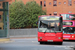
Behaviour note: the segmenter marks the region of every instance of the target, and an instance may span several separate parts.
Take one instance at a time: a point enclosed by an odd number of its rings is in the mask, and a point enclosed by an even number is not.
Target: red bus
[[[73,13],[63,13],[59,14],[63,17],[63,40],[75,40],[75,14]]]
[[[61,45],[62,45],[63,41],[63,28],[62,21],[63,23],[62,18],[63,17],[57,16],[50,16],[45,15],[37,17],[39,18],[38,25],[38,43],[39,41],[41,45],[42,44],[45,42],[56,42]]]

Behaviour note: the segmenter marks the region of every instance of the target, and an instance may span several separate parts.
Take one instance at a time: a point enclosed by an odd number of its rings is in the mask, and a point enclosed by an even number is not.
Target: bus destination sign
[[[73,25],[73,22],[63,22],[63,25]]]
[[[40,20],[59,20],[59,17],[53,17],[55,18],[51,17],[40,17]]]

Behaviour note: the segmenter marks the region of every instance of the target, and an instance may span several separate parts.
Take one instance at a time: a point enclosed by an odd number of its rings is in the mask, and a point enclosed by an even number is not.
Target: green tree
[[[25,4],[27,5],[24,5],[22,1],[17,1],[19,2],[13,2],[10,6],[10,13],[9,11],[10,17],[10,28],[24,28],[28,26],[30,26],[37,27],[36,23],[38,20],[38,16],[43,15],[47,14],[46,13],[46,12],[42,10],[42,7],[38,5],[35,1],[32,1]]]
[[[26,2],[26,6],[27,10],[26,9],[27,14],[26,14],[28,18],[29,23],[28,21],[27,24],[27,25],[34,26],[32,27],[37,27],[36,23],[38,20],[38,16],[42,15],[46,15],[46,12],[41,9],[43,8],[34,1],[32,1],[27,3]]]
[[[10,17],[10,28],[16,28],[25,27],[24,21],[25,22],[26,22],[25,17],[26,19],[25,15],[26,11],[25,4],[24,6],[23,2],[19,1],[20,2],[13,2],[10,6],[10,13],[9,11]]]

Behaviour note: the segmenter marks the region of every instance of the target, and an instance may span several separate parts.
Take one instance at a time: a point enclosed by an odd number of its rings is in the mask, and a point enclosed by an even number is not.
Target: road
[[[37,42],[37,38],[24,38],[22,39],[10,39],[14,42],[10,42],[0,43],[0,50],[75,50],[73,48],[75,45],[75,41],[65,41],[64,40],[63,45],[59,45],[51,43],[52,44],[42,44],[42,45],[38,43],[40,42]]]

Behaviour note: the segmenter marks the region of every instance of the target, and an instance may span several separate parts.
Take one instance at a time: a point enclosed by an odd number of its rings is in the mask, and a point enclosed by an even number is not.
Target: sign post
[[[0,0],[0,5],[1,3],[0,8],[0,38],[9,38],[9,1],[12,1],[10,0]]]

